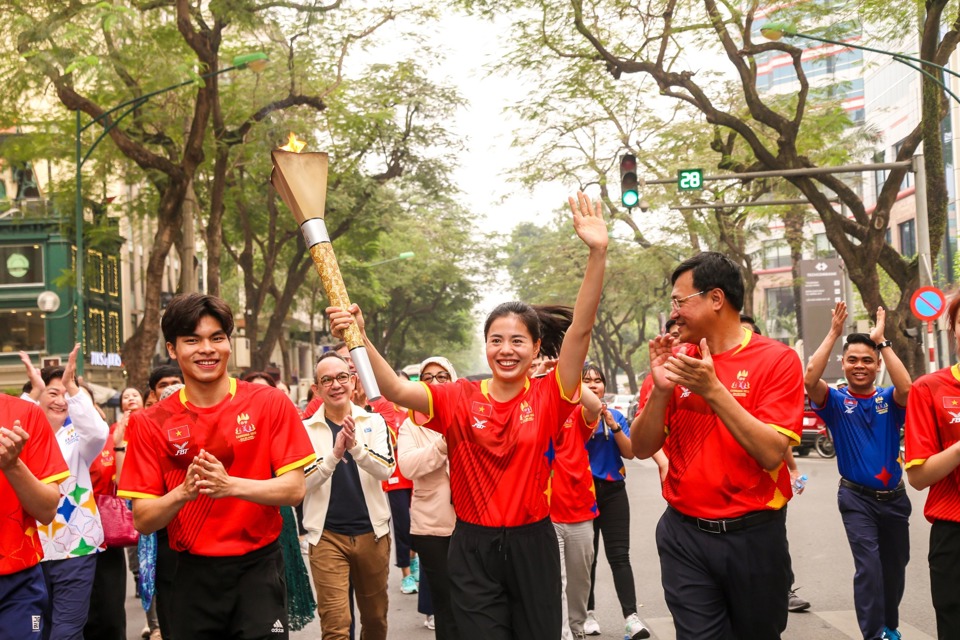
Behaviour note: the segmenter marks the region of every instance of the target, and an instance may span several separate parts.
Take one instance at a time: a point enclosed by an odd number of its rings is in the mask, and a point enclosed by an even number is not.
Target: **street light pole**
[[[175,90],[188,85],[195,84],[196,80],[190,79],[143,95],[126,101],[104,112],[82,126],[80,109],[76,110],[75,141],[75,245],[76,249],[75,274],[75,306],[76,310],[75,341],[81,345],[82,354],[77,363],[77,374],[82,376],[86,347],[84,340],[85,324],[85,307],[83,283],[85,255],[83,232],[82,167],[103,139],[126,117],[155,96]],[[267,54],[260,52],[255,52],[234,57],[232,66],[226,68],[200,75],[198,79],[205,79],[238,69],[250,69],[256,72],[261,72],[268,62]],[[83,152],[81,135],[88,129],[102,122],[103,130],[87,150]],[[121,112],[116,118],[111,117],[116,113]]]

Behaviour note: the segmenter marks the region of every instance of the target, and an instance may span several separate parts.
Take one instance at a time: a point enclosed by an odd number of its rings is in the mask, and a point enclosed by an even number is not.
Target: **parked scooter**
[[[820,429],[815,441],[815,448],[818,454],[824,458],[834,458],[836,455],[836,450],[828,429],[825,425],[821,425]]]

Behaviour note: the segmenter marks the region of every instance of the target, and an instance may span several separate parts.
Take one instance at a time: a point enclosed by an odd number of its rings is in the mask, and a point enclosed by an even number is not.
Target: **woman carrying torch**
[[[601,295],[608,237],[599,202],[595,206],[583,192],[569,199],[575,232],[590,249],[586,269],[571,317],[569,309],[561,307],[534,307],[518,302],[501,304],[487,317],[484,328],[486,355],[493,377],[477,383],[462,379],[447,385],[427,385],[400,379],[363,333],[363,339],[380,390],[389,401],[411,408],[417,423],[439,432],[447,438],[452,493],[457,522],[450,544],[449,559],[452,605],[461,637],[470,639],[559,638],[561,631],[560,565],[558,544],[550,518],[546,493],[550,470],[547,453],[551,441],[580,398],[580,375]],[[328,311],[334,336],[356,325],[363,332],[363,319],[359,308],[355,304],[346,309],[331,306]],[[554,375],[532,379],[528,377],[531,362],[539,355],[559,358]]]

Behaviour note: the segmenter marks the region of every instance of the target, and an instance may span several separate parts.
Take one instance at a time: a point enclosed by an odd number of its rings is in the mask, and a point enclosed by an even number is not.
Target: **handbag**
[[[134,527],[132,513],[124,499],[112,494],[103,494],[94,496],[100,516],[104,532],[104,543],[107,548],[125,547],[137,545],[139,534]]]

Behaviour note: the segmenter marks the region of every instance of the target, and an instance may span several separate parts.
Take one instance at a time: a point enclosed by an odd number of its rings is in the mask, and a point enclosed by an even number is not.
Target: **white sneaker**
[[[435,630],[435,620],[434,615],[427,615],[423,623],[425,627],[431,630]]]
[[[598,622],[596,619],[593,611],[588,611],[583,626],[583,631],[585,635],[601,635],[600,627]]]
[[[625,640],[642,640],[650,637],[650,632],[645,626],[636,613],[629,615],[625,620]]]

